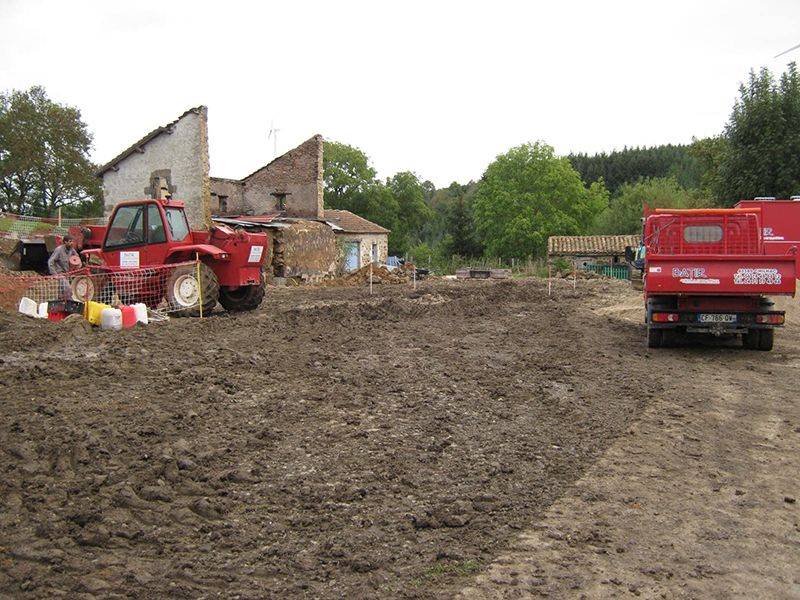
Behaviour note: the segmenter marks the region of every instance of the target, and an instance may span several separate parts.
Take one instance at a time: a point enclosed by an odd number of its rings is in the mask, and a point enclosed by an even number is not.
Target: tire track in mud
[[[796,399],[800,370],[800,349],[796,327],[780,332],[773,353],[747,352],[737,348],[706,346],[649,352],[641,377],[664,377],[665,390],[589,472],[562,497],[489,568],[456,596],[458,600],[554,597],[566,599],[594,599],[626,597],[727,599],[732,598],[797,599],[800,595],[800,508],[800,407]]]

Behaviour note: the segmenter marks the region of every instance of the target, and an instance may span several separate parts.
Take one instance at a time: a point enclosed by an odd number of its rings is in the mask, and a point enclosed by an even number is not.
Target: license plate
[[[737,315],[731,314],[698,314],[698,321],[702,323],[733,323],[737,322]]]

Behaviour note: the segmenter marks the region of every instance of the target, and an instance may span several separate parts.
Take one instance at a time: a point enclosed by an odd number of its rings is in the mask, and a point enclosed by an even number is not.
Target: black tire
[[[197,265],[182,265],[175,268],[168,278],[165,295],[170,307],[170,314],[179,317],[193,317],[200,316],[201,309],[199,301],[200,292],[202,295],[202,314],[208,314],[216,305],[219,298],[219,285],[215,274],[212,269],[202,262],[200,268],[200,286],[198,286],[197,271]]]
[[[662,332],[662,338],[661,343],[662,347],[667,348],[675,347],[677,343],[677,329],[663,329]]]
[[[265,294],[265,280],[262,274],[261,283],[257,285],[244,286],[234,289],[220,288],[219,303],[229,312],[254,310],[260,306]]]
[[[771,351],[773,347],[774,341],[774,329],[761,329],[760,332],[758,344],[758,350],[763,351]]]
[[[742,334],[742,343],[744,348],[750,350],[755,350],[760,348],[760,340],[761,336],[764,332],[760,330],[756,329],[751,329],[746,333]]]
[[[661,347],[663,338],[663,330],[650,327],[648,327],[647,336],[648,348],[657,348]]]

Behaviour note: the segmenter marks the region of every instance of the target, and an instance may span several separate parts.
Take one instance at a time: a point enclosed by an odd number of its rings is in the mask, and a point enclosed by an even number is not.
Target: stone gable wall
[[[207,117],[206,106],[186,112],[178,121],[169,126],[169,131],[159,134],[125,157],[114,167],[107,169],[103,174],[104,202],[104,213],[107,217],[116,205],[124,201],[158,197],[157,181],[164,180],[173,200],[185,202],[187,215],[193,228],[204,229],[210,228],[211,218]]]
[[[285,217],[302,218],[323,218],[323,168],[322,164],[323,138],[319,134],[242,180],[244,185],[243,192],[242,205],[231,207],[229,202],[229,212],[239,212],[245,214],[268,214],[281,212]]]

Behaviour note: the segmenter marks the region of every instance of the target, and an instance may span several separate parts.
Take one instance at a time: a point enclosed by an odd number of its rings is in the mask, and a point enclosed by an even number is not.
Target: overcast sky
[[[23,90],[41,84],[53,102],[77,107],[94,138],[93,161],[103,165],[154,129],[172,122],[192,106],[208,106],[211,175],[240,179],[274,159],[276,148],[269,130],[276,129],[278,156],[317,134],[362,149],[382,179],[408,170],[440,187],[479,179],[495,157],[518,145],[542,139],[559,154],[609,152],[623,148],[678,144],[721,133],[750,71],[767,67],[778,79],[790,61],[800,61],[800,49],[774,57],[800,43],[800,4],[797,0],[547,1],[476,1],[232,0],[0,0],[0,91]]]

